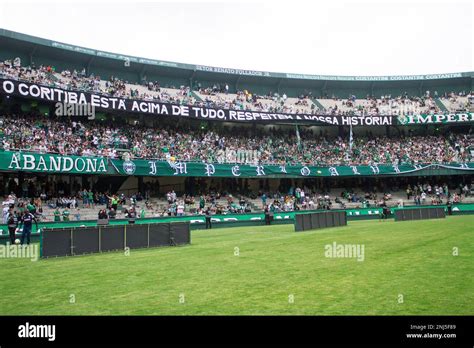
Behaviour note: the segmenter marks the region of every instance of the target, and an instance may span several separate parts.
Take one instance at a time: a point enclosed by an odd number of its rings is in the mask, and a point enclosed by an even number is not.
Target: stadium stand
[[[131,158],[139,158],[168,160],[173,157],[181,161],[202,161],[224,163],[235,163],[226,154],[225,150],[256,152],[257,156],[245,162],[256,164],[294,164],[299,163],[325,165],[355,165],[379,163],[403,164],[408,163],[461,163],[473,161],[472,153],[468,150],[474,146],[474,140],[466,134],[458,134],[394,137],[390,138],[385,136],[358,138],[350,149],[348,139],[321,137],[316,136],[310,131],[304,131],[298,147],[293,129],[249,135],[248,130],[235,128],[221,129],[221,131],[183,130],[178,127],[160,128],[136,126],[132,129],[111,124],[92,122],[48,119],[39,115],[26,116],[13,115],[0,117],[2,130],[1,136],[3,149],[7,151],[28,151],[42,153],[56,153],[64,155],[99,156],[114,158],[119,156],[118,151],[125,152]]]
[[[123,111],[98,109],[95,120],[78,116],[60,117],[55,115],[53,102],[17,95],[0,95],[0,153],[13,160],[15,154],[74,156],[106,159],[110,165],[129,165],[127,175],[115,168],[115,174],[77,173],[42,173],[27,170],[15,171],[9,161],[0,171],[0,190],[4,198],[4,209],[12,204],[17,211],[32,209],[41,221],[70,220],[96,220],[100,213],[112,218],[202,215],[208,207],[216,215],[261,212],[267,206],[275,212],[321,209],[344,209],[391,206],[440,205],[451,203],[473,203],[474,186],[471,172],[474,166],[473,104],[472,73],[417,77],[347,78],[330,77],[310,78],[278,73],[213,71],[204,67],[140,62],[125,67],[121,61],[106,55],[90,57],[79,49],[68,51],[41,39],[0,32],[0,42],[5,48],[0,54],[0,79],[7,81],[22,81],[42,86],[128,100],[167,103],[174,105],[263,113],[315,116],[352,116],[371,120],[383,115],[398,121],[383,125],[353,127],[345,124],[324,124],[313,122],[290,123],[280,119],[264,124],[257,122],[239,123],[168,117]],[[139,161],[167,163],[171,168],[178,163],[222,164],[258,166],[302,166],[300,174],[238,177],[233,171],[216,178],[206,175],[137,175],[134,168]],[[25,42],[42,48],[37,55],[24,55]],[[330,174],[305,176],[309,167],[324,170]],[[335,167],[352,168],[346,176],[333,175]],[[407,126],[406,119],[422,116],[422,121]],[[361,166],[370,167],[374,175],[358,173]],[[428,121],[427,117],[441,115],[444,121]],[[394,169],[380,175],[378,165]],[[236,157],[234,153],[245,153],[245,157]],[[401,174],[397,166],[407,166]],[[60,51],[62,60],[54,59]]]
[[[341,99],[334,97],[329,99],[315,98],[309,95],[301,95],[297,98],[289,97],[284,93],[282,95],[275,93],[264,96],[254,94],[246,89],[235,94],[221,92],[221,86],[215,85],[206,89],[200,88],[194,91],[188,86],[182,86],[178,89],[160,87],[158,82],[144,82],[143,85],[129,83],[116,77],[112,76],[106,81],[93,74],[86,76],[84,71],[80,73],[76,71],[64,70],[60,73],[56,72],[52,66],[41,66],[37,69],[30,66],[21,66],[21,60],[10,59],[0,63],[0,77],[43,84],[48,86],[71,90],[91,91],[115,97],[123,97],[147,100],[154,100],[189,105],[196,105],[237,110],[244,110],[298,114],[359,115],[363,116],[378,115],[410,115],[438,113],[442,111],[457,112],[472,110],[474,94],[470,93],[466,96],[464,91],[457,95],[453,92],[441,100],[430,95],[429,90],[424,96],[418,97],[405,95],[394,97],[390,95],[384,95],[379,98],[368,96],[364,99],[358,99],[353,95],[346,99]]]

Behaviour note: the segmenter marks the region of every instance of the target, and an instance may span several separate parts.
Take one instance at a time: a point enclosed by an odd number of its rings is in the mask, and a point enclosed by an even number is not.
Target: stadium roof
[[[474,71],[437,74],[413,75],[383,76],[345,76],[301,74],[259,71],[217,67],[180,63],[147,58],[131,56],[88,48],[41,38],[0,28],[0,42],[8,41],[11,44],[15,44],[20,45],[24,48],[31,48],[31,52],[35,52],[39,46],[48,47],[54,49],[58,49],[64,53],[67,51],[89,57],[95,57],[104,58],[117,61],[129,61],[140,65],[169,68],[175,72],[179,70],[217,74],[266,78],[308,80],[333,81],[373,82],[394,81],[419,81],[449,79],[464,78],[474,78]],[[68,54],[61,54],[62,58],[67,58]]]

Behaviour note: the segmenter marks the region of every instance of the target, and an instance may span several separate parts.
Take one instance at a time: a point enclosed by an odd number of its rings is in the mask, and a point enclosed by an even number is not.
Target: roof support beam
[[[29,54],[29,64],[30,66],[34,63],[33,58],[35,53],[37,49],[37,45],[36,47],[35,45]]]
[[[239,75],[235,83],[235,91],[238,91],[239,90],[238,86],[241,78],[241,76]]]
[[[86,67],[86,75],[89,76],[90,76],[90,66],[92,63],[95,57],[93,55],[88,61]]]

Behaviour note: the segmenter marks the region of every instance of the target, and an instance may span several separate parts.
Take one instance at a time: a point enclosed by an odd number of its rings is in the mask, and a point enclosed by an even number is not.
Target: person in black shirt
[[[108,217],[108,216],[105,210],[101,209],[103,210],[100,210],[98,214],[98,219],[100,220],[109,218]]]
[[[452,215],[452,204],[451,200],[448,200],[447,205],[448,215]]]
[[[134,207],[132,206],[128,211],[127,217],[131,219],[135,219],[137,214],[136,215],[136,211]]]
[[[20,226],[22,225],[23,226],[23,230],[21,238],[21,245],[23,245],[26,238],[26,242],[28,246],[30,242],[30,241],[32,226],[33,221],[34,221],[36,225],[36,229],[38,229],[38,226],[37,221],[33,214],[32,214],[27,210],[25,210],[24,214],[21,218],[21,221]]]
[[[265,217],[265,223],[266,225],[270,225],[271,223],[270,211],[268,207],[269,206],[266,206],[264,211]]]
[[[12,206],[10,206],[10,209],[7,218],[7,222],[9,233],[11,244],[15,244],[15,232],[18,226],[18,217],[16,212],[14,211]]]
[[[385,220],[388,219],[388,218],[391,213],[390,209],[385,202],[384,202],[382,206],[382,211],[381,218]]]
[[[390,212],[391,213],[389,208],[388,206],[384,206],[383,210],[384,209],[385,220],[386,219],[390,216]]]
[[[112,208],[111,208],[108,214],[109,219],[115,219],[116,217],[116,211]]]
[[[209,208],[208,208],[205,213],[206,229],[212,229],[211,216],[211,212]]]

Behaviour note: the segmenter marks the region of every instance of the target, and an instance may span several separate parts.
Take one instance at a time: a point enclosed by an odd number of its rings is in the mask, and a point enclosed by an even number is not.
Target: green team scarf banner
[[[268,178],[301,177],[361,176],[384,175],[400,175],[418,171],[429,168],[434,169],[441,168],[464,171],[474,171],[474,163],[448,164],[422,164],[412,165],[404,164],[400,165],[382,164],[366,166],[327,166],[281,165],[250,165],[186,162],[172,162],[149,160],[123,160],[94,157],[66,156],[57,155],[6,151],[0,153],[0,171],[13,171],[38,172],[56,174],[124,175],[147,176],[182,176],[215,177]]]
[[[409,126],[409,125],[432,124],[444,124],[467,123],[474,123],[474,113],[470,112],[463,113],[441,114],[436,114],[406,115],[402,115],[397,117],[397,123],[401,125]]]

